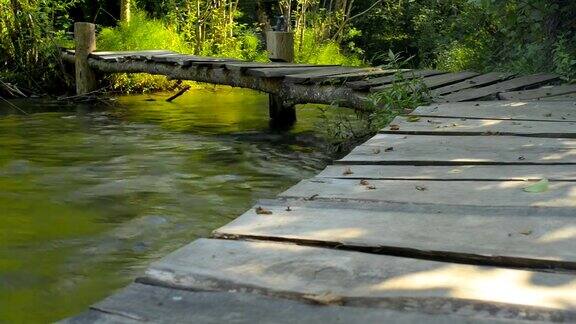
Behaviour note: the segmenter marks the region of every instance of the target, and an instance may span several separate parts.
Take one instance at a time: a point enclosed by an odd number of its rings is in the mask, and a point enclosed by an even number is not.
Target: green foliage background
[[[465,70],[487,71],[504,70],[523,73],[540,72],[554,72],[571,81],[576,80],[576,2],[571,0],[453,0],[449,1],[429,0],[338,0],[330,1],[308,0],[292,0],[290,5],[293,13],[291,21],[296,37],[296,61],[307,63],[357,65],[384,63],[389,50],[406,58],[412,56],[411,67],[440,69],[452,71]],[[135,4],[134,24],[118,24],[118,0],[0,0],[0,80],[13,83],[37,93],[63,92],[67,80],[59,58],[57,45],[68,44],[73,21],[92,21],[98,24],[100,30],[98,47],[103,50],[128,50],[154,48],[163,48],[201,55],[231,57],[254,61],[267,61],[267,55],[264,51],[261,12],[265,6],[272,26],[281,6],[278,2],[261,0],[222,0],[218,1],[194,0],[139,0]],[[123,82],[133,82],[128,77]]]

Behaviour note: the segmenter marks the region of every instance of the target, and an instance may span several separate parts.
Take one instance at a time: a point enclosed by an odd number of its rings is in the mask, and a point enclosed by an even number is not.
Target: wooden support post
[[[294,32],[274,31],[266,31],[266,43],[270,60],[274,62],[294,62]],[[269,94],[269,114],[271,121],[271,126],[282,128],[292,126],[296,121],[296,113],[294,105],[288,103],[280,97],[276,95]]]
[[[270,31],[266,31],[266,40],[267,50],[269,53],[269,57],[271,61],[278,62],[294,62],[294,32]]]
[[[296,121],[296,113],[295,106],[286,102],[276,95],[269,94],[269,108],[270,126],[277,128],[284,128],[292,126]]]
[[[74,24],[75,48],[75,65],[76,87],[76,92],[80,95],[96,90],[97,86],[96,74],[90,67],[88,64],[88,55],[96,49],[95,25],[91,23],[78,22]]]

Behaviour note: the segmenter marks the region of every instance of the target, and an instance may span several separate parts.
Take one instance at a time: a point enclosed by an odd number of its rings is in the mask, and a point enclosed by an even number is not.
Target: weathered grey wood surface
[[[541,120],[546,121],[568,121],[572,122],[576,121],[576,101],[572,102],[510,101],[489,101],[485,102],[457,103],[432,104],[427,106],[418,107],[412,114],[416,115],[436,117],[445,117],[491,119]]]
[[[232,290],[303,299],[338,302],[347,306],[349,300],[373,298],[389,308],[396,304],[396,308],[403,309],[410,304],[420,312],[452,312],[452,309],[432,309],[424,307],[429,298],[467,303],[470,308],[492,305],[504,311],[512,305],[539,307],[568,311],[576,307],[576,278],[571,274],[557,274],[436,262],[405,258],[277,243],[200,239],[176,251],[150,267],[142,281],[172,287],[206,290]]]
[[[498,95],[499,99],[504,100],[526,100],[537,99],[541,98],[561,95],[571,93],[576,93],[576,85],[570,84],[571,85],[566,85],[548,86],[536,89],[528,90],[516,91],[499,93]]]
[[[534,75],[530,75],[518,77],[510,80],[499,82],[495,84],[483,87],[463,90],[440,97],[440,101],[447,101],[451,102],[462,101],[468,101],[478,99],[489,96],[495,95],[502,92],[519,89],[524,87],[536,85],[559,79],[558,76],[547,74],[538,74]]]
[[[104,51],[94,52],[89,55],[92,58],[108,61],[120,61],[126,59],[132,58],[139,54],[144,55],[148,55],[153,56],[151,55],[174,54],[178,54],[168,50],[149,50],[147,51]]]
[[[521,313],[526,310],[530,313],[534,313],[534,308],[518,308],[508,313],[487,308],[480,311],[490,314],[481,318],[470,317],[473,311],[462,309],[451,314],[428,314],[363,307],[344,307],[336,305],[317,305],[292,300],[269,297],[246,293],[186,291],[140,284],[132,284],[121,292],[93,306],[92,310],[65,323],[81,323],[97,321],[101,323],[139,323],[143,322],[166,323],[244,323],[248,324],[259,323],[276,323],[280,324],[307,323],[313,324],[322,323],[381,323],[385,322],[396,323],[438,323],[530,323],[524,320],[530,317]],[[543,310],[536,315],[539,320],[554,318],[569,320],[572,314],[551,310]],[[446,302],[444,306],[454,306],[453,304]]]
[[[395,81],[399,81],[399,77],[396,75],[390,75],[386,76],[378,77],[365,80],[361,81],[347,82],[346,86],[356,90],[365,90],[369,88],[392,83]],[[444,72],[433,70],[411,70],[400,73],[402,79],[408,80],[421,77],[443,74]]]
[[[455,136],[378,134],[353,150],[350,154],[336,162],[341,163],[368,164],[441,164],[448,165],[471,164],[576,164],[576,140],[572,139],[505,136]]]
[[[576,208],[576,183],[572,182],[559,181],[550,183],[548,191],[537,193],[524,192],[524,188],[532,184],[524,181],[455,181],[451,182],[423,180],[370,180],[368,185],[362,185],[359,180],[321,178],[304,180],[282,193],[280,197],[311,199],[344,199],[422,204],[436,204],[478,206],[511,207],[545,207]]]
[[[263,77],[267,78],[276,77],[284,77],[287,75],[294,74],[305,73],[324,70],[326,68],[318,67],[305,67],[293,66],[295,67],[275,68],[255,68],[246,70],[245,74],[259,77]]]
[[[327,66],[318,65],[312,64],[301,64],[289,63],[271,62],[267,63],[245,62],[230,62],[225,64],[225,67],[230,70],[235,70],[242,71],[253,68],[275,68],[306,67],[329,67]]]
[[[464,71],[464,72],[449,73],[429,76],[427,76],[422,79],[422,83],[428,88],[431,89],[439,87],[445,85],[455,83],[459,81],[468,79],[478,75],[478,73]],[[392,85],[384,85],[371,88],[371,91],[378,91],[389,88]]]
[[[576,93],[571,93],[563,95],[549,97],[545,97],[538,100],[545,101],[561,101],[568,102],[568,103],[576,101]]]
[[[371,77],[378,77],[390,75],[395,73],[402,72],[411,71],[408,69],[390,69],[372,68],[368,68],[357,72],[350,72],[333,75],[329,76],[328,78],[315,80],[318,81],[324,81],[327,83],[341,81],[346,82],[350,82],[360,80],[367,79]]]
[[[462,90],[471,88],[484,86],[489,85],[496,82],[508,79],[514,75],[509,73],[494,72],[484,74],[473,78],[450,85],[435,89],[430,93],[435,97]]]
[[[383,133],[400,134],[422,134],[487,135],[493,134],[506,135],[519,135],[545,137],[549,137],[572,138],[576,137],[576,122],[564,122],[507,120],[479,119],[428,117],[416,118],[412,116],[399,116],[394,119],[391,124],[399,126],[399,130],[392,130],[388,127],[382,130]]]
[[[571,209],[529,208],[457,208],[437,204],[430,206],[419,206],[410,204],[396,205],[381,203],[273,201],[265,201],[258,205],[273,213],[269,215],[259,215],[253,208],[232,222],[215,231],[216,237],[240,238],[281,239],[297,243],[311,243],[326,246],[376,252],[389,250],[413,256],[427,256],[439,260],[462,260],[530,267],[576,269],[576,216]]]
[[[358,68],[350,67],[335,67],[331,68],[328,68],[324,70],[314,71],[300,74],[288,75],[284,78],[286,82],[301,84],[304,83],[317,82],[333,75],[336,75],[344,73],[351,73],[367,71],[367,69]]]
[[[317,177],[341,178],[346,179],[401,179],[424,180],[519,180],[517,181],[546,179],[553,180],[576,181],[576,167],[573,165],[469,165],[453,166],[431,165],[425,167],[413,165],[347,165],[334,165],[326,167]]]

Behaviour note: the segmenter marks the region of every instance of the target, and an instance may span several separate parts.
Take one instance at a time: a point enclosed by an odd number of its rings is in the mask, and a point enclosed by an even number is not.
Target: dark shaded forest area
[[[98,27],[98,50],[168,49],[201,55],[234,57],[247,60],[267,61],[262,32],[274,25],[279,14],[289,17],[290,27],[295,33],[295,57],[297,62],[354,65],[380,65],[395,60],[416,68],[434,68],[451,71],[472,70],[483,72],[497,70],[525,73],[536,72],[555,72],[569,81],[576,79],[576,2],[569,0],[544,1],[540,0],[456,0],[450,1],[428,0],[278,0],[171,0],[167,1],[141,0],[130,3],[130,21],[120,21],[120,1],[102,0],[95,1],[77,0],[1,0],[0,8],[0,80],[4,84],[13,84],[23,91],[39,94],[61,93],[66,91],[70,82],[59,57],[59,46],[73,46],[71,35],[74,21],[95,22]],[[124,91],[139,91],[162,88],[162,81],[155,77],[151,81],[119,76],[113,80],[115,87]]]

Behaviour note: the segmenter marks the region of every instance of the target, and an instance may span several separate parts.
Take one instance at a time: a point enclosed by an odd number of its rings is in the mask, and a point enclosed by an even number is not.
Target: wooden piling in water
[[[81,22],[74,23],[75,53],[75,64],[76,90],[77,94],[84,94],[96,90],[97,84],[96,74],[90,67],[88,63],[88,57],[90,53],[96,50],[96,46],[95,25],[91,23]]]
[[[271,125],[274,127],[281,127],[292,126],[296,121],[296,114],[295,105],[290,104],[277,95],[269,94],[269,114]]]
[[[270,60],[274,62],[294,62],[294,32],[274,31],[268,31],[266,34],[266,42]],[[271,120],[271,124],[275,127],[283,127],[293,125],[296,121],[296,113],[294,105],[288,103],[277,95],[269,94],[269,116]]]

